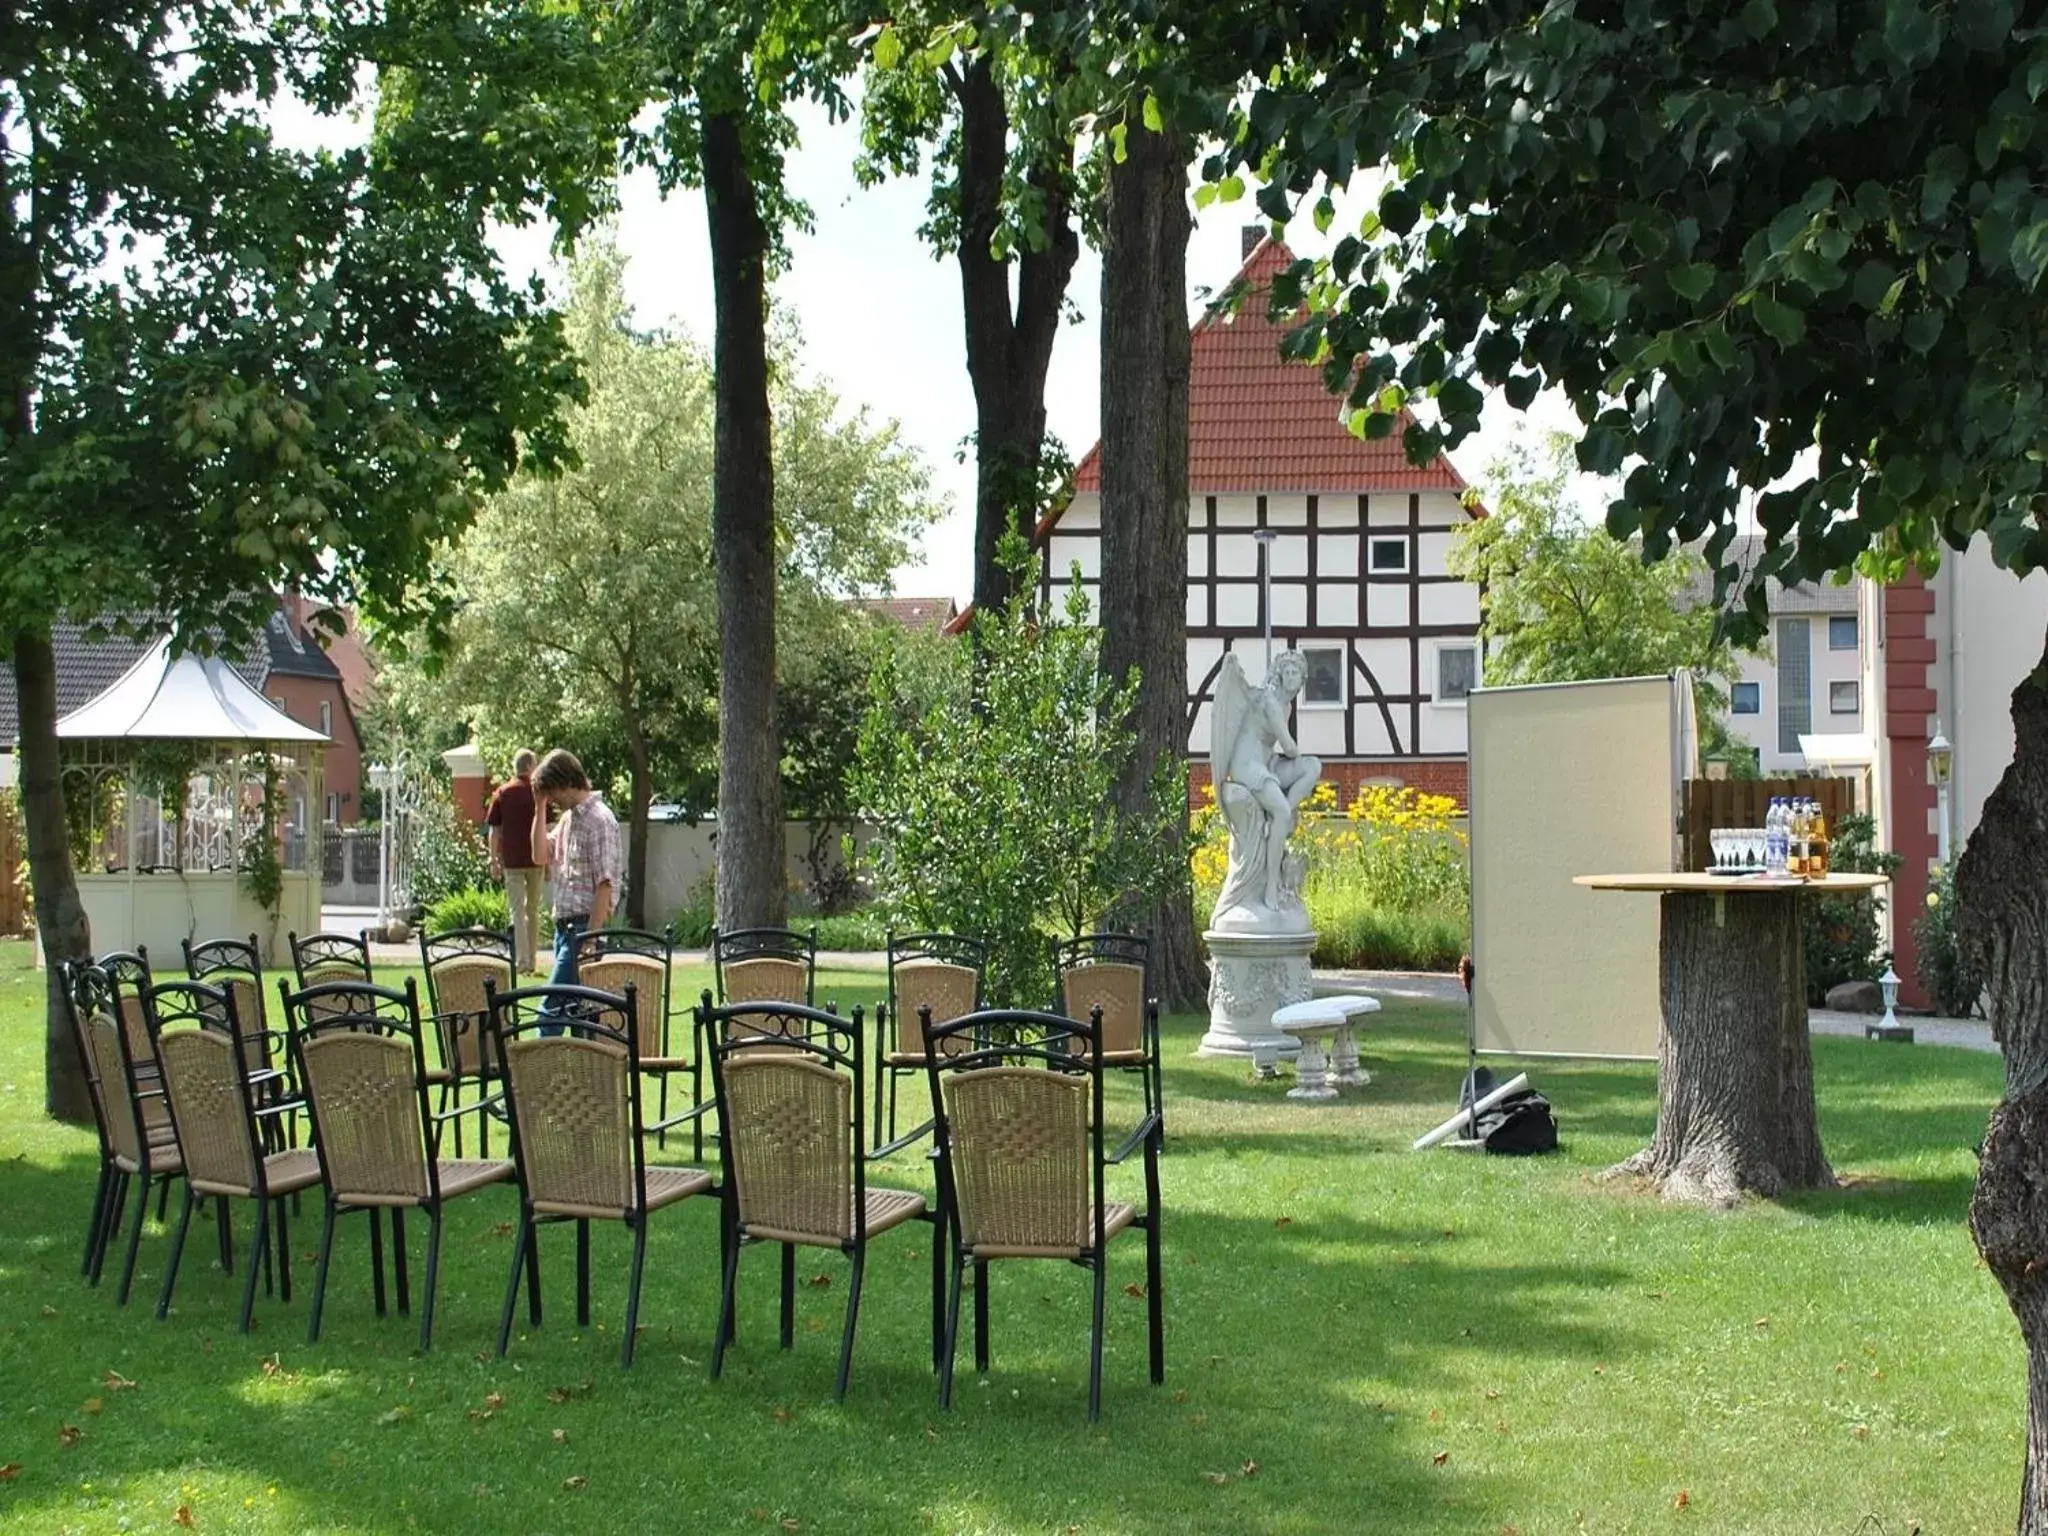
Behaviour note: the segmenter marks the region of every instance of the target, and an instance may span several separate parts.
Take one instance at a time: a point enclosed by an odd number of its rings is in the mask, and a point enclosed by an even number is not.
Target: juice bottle
[[[1810,822],[1806,801],[1796,798],[1792,803],[1788,868],[1787,872],[1795,878],[1805,878],[1809,875]]]
[[[1824,879],[1830,872],[1830,839],[1823,814],[1817,802],[1812,802],[1810,815],[1808,872],[1811,878]]]

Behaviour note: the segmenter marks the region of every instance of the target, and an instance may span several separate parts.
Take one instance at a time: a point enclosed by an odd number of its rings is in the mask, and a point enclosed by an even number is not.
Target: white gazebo
[[[181,941],[257,935],[267,955],[287,931],[312,932],[320,927],[322,763],[328,736],[285,715],[218,656],[173,655],[167,639],[154,646],[110,687],[57,722],[66,809],[79,888],[97,952],[146,946],[165,960],[178,954]]]

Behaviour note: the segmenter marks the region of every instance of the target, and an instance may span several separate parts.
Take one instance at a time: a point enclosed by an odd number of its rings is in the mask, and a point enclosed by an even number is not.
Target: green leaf
[[[1669,269],[1666,274],[1667,281],[1674,291],[1686,299],[1696,302],[1705,297],[1714,282],[1715,270],[1712,266],[1702,263],[1686,263]]]
[[[875,65],[884,71],[894,70],[902,59],[904,48],[901,38],[893,26],[884,26],[874,39],[872,51]]]
[[[1221,203],[1228,204],[1241,200],[1245,191],[1245,183],[1241,175],[1233,173],[1224,178],[1217,186],[1217,200]]]
[[[1163,133],[1165,126],[1162,108],[1156,96],[1148,92],[1144,99],[1142,107],[1142,120],[1146,129],[1154,133]]]
[[[1931,349],[1939,338],[1944,326],[1943,312],[1934,308],[1917,311],[1906,318],[1901,336],[1908,347],[1916,353],[1925,353]]]
[[[1754,298],[1751,308],[1759,326],[1777,342],[1781,348],[1788,350],[1798,345],[1804,336],[1806,322],[1804,313],[1798,309],[1786,304],[1767,292],[1759,291]]]
[[[1750,0],[1742,9],[1741,19],[1744,29],[1751,39],[1760,41],[1776,28],[1779,19],[1776,6],[1772,0]]]
[[[1968,174],[1970,166],[1969,157],[1959,146],[1943,145],[1929,156],[1922,188],[1920,211],[1923,222],[1936,223],[1946,212],[1950,202]]]
[[[1388,190],[1379,201],[1378,216],[1382,224],[1396,235],[1406,235],[1414,229],[1420,217],[1420,206],[1415,196],[1404,187],[1397,186]]]

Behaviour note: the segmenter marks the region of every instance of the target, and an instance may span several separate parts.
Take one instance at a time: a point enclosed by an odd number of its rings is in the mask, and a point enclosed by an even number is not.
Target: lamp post
[[[379,792],[380,800],[379,807],[380,837],[378,882],[378,910],[377,927],[380,935],[388,929],[390,918],[390,875],[392,855],[393,801],[396,773],[390,764],[372,762],[368,771],[371,787]]]
[[[1951,828],[1950,819],[1950,788],[1953,766],[1953,747],[1946,737],[1937,718],[1933,735],[1926,748],[1928,762],[1937,787],[1937,860],[1942,869],[1946,870],[1950,857]]]
[[[1866,1038],[1901,1043],[1913,1043],[1915,1037],[1913,1028],[1898,1021],[1895,1010],[1902,979],[1888,961],[1886,973],[1878,980],[1884,1003],[1884,1015],[1880,1022],[1866,1026]]]
[[[1277,529],[1262,527],[1255,530],[1253,536],[1257,545],[1260,588],[1260,603],[1264,629],[1264,662],[1267,673],[1271,672],[1273,647],[1273,625],[1270,595],[1270,573],[1271,547],[1277,536]]]

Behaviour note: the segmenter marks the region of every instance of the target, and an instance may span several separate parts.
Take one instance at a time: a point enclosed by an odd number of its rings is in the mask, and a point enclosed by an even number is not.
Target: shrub
[[[1929,893],[1927,910],[1914,926],[1917,949],[1916,973],[1923,989],[1929,994],[1938,1012],[1951,1017],[1972,1017],[1980,1010],[1984,979],[1964,951],[1955,923],[1956,908],[1953,865],[1943,871]]]
[[[1845,981],[1874,980],[1883,970],[1886,958],[1880,951],[1878,918],[1883,909],[1883,899],[1875,897],[1818,897],[1802,902],[1806,981],[1809,1006],[1821,1006],[1829,989]],[[1901,862],[1897,855],[1875,849],[1875,822],[1868,815],[1850,814],[1831,830],[1831,869],[1845,873],[1893,873]]]
[[[867,907],[851,911],[820,915],[814,918],[793,918],[792,926],[803,928],[815,923],[820,950],[877,951],[885,949],[889,925],[885,914],[879,907]]]
[[[479,832],[457,808],[446,786],[430,778],[423,786],[420,801],[411,814],[412,855],[411,864],[411,900],[426,909],[456,893],[484,888],[490,883],[488,848]]]
[[[430,936],[473,926],[502,931],[511,925],[507,898],[503,890],[495,887],[473,886],[448,894],[426,908],[423,927]]]
[[[1329,967],[1447,972],[1453,970],[1468,946],[1468,913],[1462,909],[1423,908],[1405,911],[1387,909],[1362,898],[1360,893],[1339,891],[1310,904],[1310,917],[1318,935],[1312,963]]]

